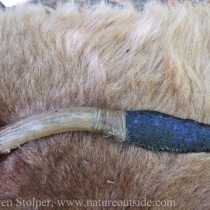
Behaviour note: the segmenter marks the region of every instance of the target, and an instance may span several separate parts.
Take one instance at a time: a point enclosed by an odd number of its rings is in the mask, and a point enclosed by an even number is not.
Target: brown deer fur
[[[122,8],[110,6],[102,3],[81,11],[71,2],[60,6],[50,14],[46,14],[44,7],[40,5],[36,6],[28,5],[0,12],[0,122],[2,126],[43,111],[68,106],[85,106],[118,109],[136,110],[140,109],[155,110],[175,116],[185,118],[189,118],[206,123],[210,123],[210,5],[184,5],[176,3],[172,8],[156,3],[148,3],[142,12],[137,12],[130,4]],[[0,209],[35,209],[35,207],[15,206],[17,198],[45,200],[49,199],[54,206],[42,206],[38,209],[169,209],[169,207],[147,206],[140,207],[134,206],[84,207],[58,207],[56,199],[83,200],[141,200],[145,199],[154,201],[175,200],[175,206],[170,209],[209,209],[210,185],[210,153],[188,154],[177,154],[149,151],[142,148],[114,142],[112,138],[107,138],[89,133],[80,132],[55,135],[50,137],[32,141],[13,151],[9,154],[0,156],[0,202],[11,200],[13,205],[3,207],[1,202]]]

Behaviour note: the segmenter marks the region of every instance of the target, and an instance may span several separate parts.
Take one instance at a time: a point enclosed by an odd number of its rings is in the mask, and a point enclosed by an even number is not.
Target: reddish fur
[[[28,116],[50,109],[68,106],[92,106],[116,109],[146,109],[155,110],[183,118],[189,118],[206,123],[210,123],[209,73],[210,7],[198,5],[194,7],[177,4],[169,9],[163,5],[155,4],[148,5],[143,12],[137,13],[130,5],[123,9],[113,8],[102,4],[86,11],[81,14],[74,5],[60,6],[52,15],[47,15],[42,6],[33,7],[27,6],[0,14],[0,91],[0,115],[1,125],[9,124]],[[210,157],[208,153],[190,154],[174,154],[163,152],[153,152],[144,149],[115,142],[111,139],[87,133],[66,133],[32,141],[7,155],[0,156],[0,199],[11,199],[15,202],[16,197],[27,199],[37,198],[41,200],[50,199],[53,203],[56,199],[83,200],[141,200],[145,198],[153,200],[173,200],[177,203],[173,209],[209,209],[210,185]],[[164,207],[147,207],[140,209],[164,209]],[[112,209],[122,209],[122,207],[108,207]],[[82,209],[75,206],[70,209]],[[54,209],[60,209],[54,204]],[[12,209],[19,209],[15,205]],[[93,209],[102,209],[101,206]],[[44,207],[39,209],[48,209]]]

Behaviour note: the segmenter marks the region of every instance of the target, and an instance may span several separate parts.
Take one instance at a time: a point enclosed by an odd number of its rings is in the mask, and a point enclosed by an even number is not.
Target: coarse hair
[[[2,127],[29,116],[48,110],[70,106],[85,106],[115,109],[138,110],[155,110],[178,117],[194,119],[199,122],[210,123],[210,6],[206,4],[184,5],[177,2],[171,7],[155,2],[148,3],[142,11],[137,11],[129,4],[122,7],[115,7],[102,3],[89,7],[85,7],[82,11],[71,1],[66,4],[61,4],[48,15],[42,5],[26,5],[0,12],[0,120]],[[100,135],[95,135],[83,132],[56,135],[32,141],[6,155],[0,156],[0,199],[11,199],[14,204],[17,197],[28,199],[35,197],[40,200],[50,199],[56,210],[60,208],[56,203],[56,199],[81,200],[142,200],[146,198],[152,200],[174,200],[176,204],[175,209],[209,209],[210,185],[210,157],[208,153],[188,154],[177,154],[149,151],[142,148],[114,142],[112,138],[104,138]],[[158,206],[144,206],[144,209],[158,209]],[[7,209],[17,209],[16,205]],[[78,209],[78,206],[72,206],[71,209]],[[161,209],[168,208],[162,205]],[[43,206],[39,209],[47,209]]]

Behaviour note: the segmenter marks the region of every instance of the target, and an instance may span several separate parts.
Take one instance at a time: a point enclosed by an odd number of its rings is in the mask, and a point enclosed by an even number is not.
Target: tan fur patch
[[[155,3],[148,4],[143,11],[137,13],[133,7],[129,5],[122,9],[101,4],[82,12],[74,5],[70,3],[58,7],[54,12],[48,15],[43,7],[26,5],[22,7],[0,13],[0,121],[5,125],[45,110],[68,106],[91,106],[116,109],[136,110],[140,109],[155,110],[183,118],[189,118],[206,123],[210,123],[210,42],[210,5],[186,5],[176,4],[171,8]],[[210,185],[210,157],[208,153],[190,154],[172,154],[164,152],[152,152],[145,149],[114,142],[111,138],[104,139],[99,135],[94,135],[86,133],[66,133],[30,142],[0,160],[0,199],[11,199],[14,204],[17,197],[28,199],[35,197],[41,200],[50,199],[55,209],[62,209],[56,205],[56,199],[83,200],[141,200],[145,198],[152,200],[174,200],[177,206],[173,209],[209,209]],[[168,209],[169,207],[147,207],[143,209]],[[110,207],[110,209],[122,209],[122,207]],[[18,209],[10,206],[3,209]],[[80,209],[76,205],[70,209]]]

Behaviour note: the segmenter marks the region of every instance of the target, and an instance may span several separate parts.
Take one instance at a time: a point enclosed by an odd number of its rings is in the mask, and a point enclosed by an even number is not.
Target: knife
[[[47,111],[28,117],[5,127],[1,128],[0,133],[0,153],[8,153],[12,149],[17,147],[29,141],[56,134],[67,132],[77,132],[82,131],[96,133],[101,133],[105,137],[109,137],[113,136],[115,140],[142,147],[150,150],[159,151],[164,151],[176,153],[199,152],[209,152],[210,146],[210,125],[199,123],[193,120],[177,118],[169,115],[154,111],[150,111],[144,110],[140,111],[110,110],[87,107],[68,107],[64,108]]]

